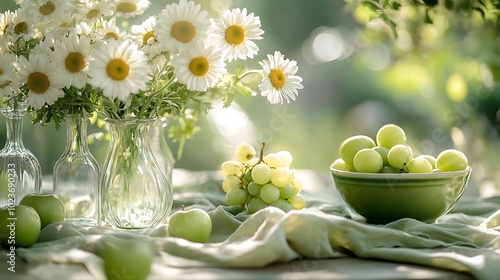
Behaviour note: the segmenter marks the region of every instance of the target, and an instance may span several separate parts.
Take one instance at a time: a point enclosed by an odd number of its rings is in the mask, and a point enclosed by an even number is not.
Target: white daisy
[[[103,18],[101,17],[109,17],[113,15],[113,4],[108,0],[101,0],[99,1],[89,1],[85,3],[82,3],[81,7],[78,12],[76,16],[77,20],[82,21],[88,22],[92,24]]]
[[[126,33],[119,29],[119,28],[116,23],[116,20],[117,19],[113,18],[107,21],[102,21],[102,27],[96,29],[94,33],[96,38],[93,38],[97,41],[106,41],[111,40],[124,41]]]
[[[58,69],[55,64],[50,62],[47,55],[32,54],[29,55],[29,60],[22,56],[19,59],[20,68],[19,71],[19,76],[22,82],[26,84],[29,90],[27,98],[27,104],[35,109],[39,109],[46,104],[51,105],[58,99],[64,96],[64,93],[62,89],[64,86],[64,77]]]
[[[87,76],[86,71],[88,67],[88,57],[91,51],[91,42],[89,38],[85,36],[78,37],[76,33],[72,32],[68,36],[64,38],[54,46],[53,60],[64,73],[65,77],[65,86],[69,88],[71,86],[78,88],[84,87],[87,82]]]
[[[10,11],[6,11],[0,14],[0,35],[4,35],[8,26],[12,24],[15,13]]]
[[[62,37],[62,36],[68,34],[69,30],[73,28],[74,22],[74,15],[72,12],[66,11],[62,13],[61,13],[59,17],[55,18],[47,24],[42,32],[43,33],[47,35],[49,34],[54,36],[55,37],[63,38]]]
[[[90,82],[93,86],[101,88],[104,95],[112,99],[118,98],[120,100],[125,102],[131,94],[135,94],[142,90],[146,90],[148,82],[152,79],[149,73],[149,67],[147,63],[147,57],[142,51],[138,50],[138,46],[127,41],[120,43],[116,41],[109,41],[109,44],[104,44],[98,49],[92,52],[89,64],[89,70]]]
[[[216,85],[218,81],[227,71],[225,67],[225,63],[219,50],[213,46],[197,45],[187,50],[172,58],[171,64],[174,68],[174,72],[178,80],[182,83],[186,84],[189,90],[198,91],[203,91]]]
[[[20,87],[20,83],[18,79],[16,58],[15,54],[7,53],[0,57],[0,101],[3,96],[10,96],[13,92],[18,90]]]
[[[150,1],[146,0],[117,0],[114,2],[116,13],[124,17],[125,18],[134,17],[132,16],[142,15],[146,9],[151,5]]]
[[[64,0],[39,0],[35,1],[32,1],[26,8],[27,13],[33,18],[35,22],[40,23],[47,23],[54,19],[56,19],[61,16],[64,11],[71,11],[75,10],[70,1]]]
[[[261,35],[265,32],[260,28],[261,26],[260,19],[252,13],[248,15],[246,9],[241,10],[237,8],[231,11],[227,10],[223,11],[218,19],[212,19],[212,24],[209,37],[211,41],[219,48],[223,50],[226,58],[230,61],[234,59],[241,59],[252,58],[258,53],[259,49],[257,45],[252,41],[262,39]]]
[[[283,103],[283,98],[289,103],[290,99],[294,100],[298,94],[298,90],[303,88],[301,76],[296,76],[298,69],[296,61],[287,59],[278,51],[275,51],[274,55],[268,55],[266,60],[259,62],[262,68],[262,74],[264,77],[259,86],[262,96],[267,96],[268,101],[272,104]]]
[[[164,49],[175,55],[190,45],[195,44],[207,37],[207,33],[210,23],[207,12],[201,10],[201,4],[194,5],[196,4],[192,1],[181,0],[178,4],[174,3],[166,6],[159,15],[155,31],[157,38]]]
[[[12,20],[12,24],[7,27],[7,32],[11,36],[13,41],[15,41],[21,37],[27,40],[36,36],[36,30],[32,20],[29,16],[26,15],[25,10],[21,9],[17,9],[14,15]]]
[[[158,41],[155,36],[154,29],[156,25],[156,16],[152,16],[143,21],[141,25],[135,25],[131,27],[131,31],[134,39],[138,44],[142,46],[142,50],[151,58],[155,56],[162,51]]]

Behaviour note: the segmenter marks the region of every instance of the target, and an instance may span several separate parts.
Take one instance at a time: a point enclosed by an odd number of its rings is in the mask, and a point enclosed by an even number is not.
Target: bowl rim
[[[472,169],[469,165],[465,170],[456,171],[452,171],[431,173],[373,173],[359,172],[347,171],[336,169],[330,166],[329,169],[333,176],[339,176],[352,178],[367,179],[443,179],[452,178],[460,176],[464,176],[471,173]]]

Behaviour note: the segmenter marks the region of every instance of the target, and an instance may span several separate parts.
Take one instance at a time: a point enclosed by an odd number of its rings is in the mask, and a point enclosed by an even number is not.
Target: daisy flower
[[[174,68],[174,72],[179,82],[186,84],[188,90],[199,91],[204,91],[208,88],[215,86],[220,78],[227,72],[223,58],[221,53],[218,49],[211,45],[204,46],[202,45],[198,45],[187,50],[172,58],[171,64]]]
[[[271,104],[283,103],[284,98],[289,104],[290,100],[294,100],[298,94],[298,90],[303,88],[301,76],[296,76],[298,69],[296,61],[287,59],[278,51],[275,51],[274,55],[268,55],[266,60],[259,62],[262,68],[262,74],[264,77],[259,86],[262,96],[266,96],[268,100]]]
[[[12,24],[15,13],[10,11],[6,11],[6,12],[0,14],[0,35],[4,35],[8,26]]]
[[[53,62],[52,64],[47,55],[33,54],[33,53],[29,55],[29,60],[22,56],[19,59],[20,68],[18,73],[21,81],[27,85],[28,89],[27,104],[35,109],[39,109],[46,104],[51,105],[58,99],[64,96],[64,93],[62,89],[64,86],[64,77]]]
[[[207,11],[201,11],[201,4],[194,5],[196,4],[192,1],[181,0],[178,4],[170,4],[165,7],[160,14],[156,25],[155,33],[162,47],[173,54],[179,53],[182,49],[191,45],[195,44],[205,38],[210,24]]]
[[[113,15],[113,4],[108,0],[102,0],[98,1],[90,1],[83,3],[81,7],[76,15],[77,20],[81,21],[85,21],[90,23],[94,23],[98,21],[103,17],[109,17]]]
[[[96,41],[100,41],[104,40],[105,41],[115,39],[113,40],[121,41],[125,39],[125,32],[121,31],[118,27],[116,23],[116,20],[117,19],[113,18],[108,21],[103,21],[102,23],[102,27],[95,30]]]
[[[134,17],[132,16],[142,15],[146,9],[151,5],[150,1],[146,0],[116,0],[114,3],[116,12],[125,18]]]
[[[0,57],[0,101],[3,96],[7,96],[11,95],[15,91],[16,91],[20,88],[20,84],[18,80],[16,57],[15,55],[10,53],[6,53]]]
[[[29,15],[34,18],[34,21],[40,23],[46,23],[51,21],[51,20],[59,18],[65,10],[66,11],[73,10],[73,7],[70,1],[64,0],[38,0],[36,1],[31,1],[30,5],[27,6],[26,9]]]
[[[156,16],[151,16],[144,21],[141,25],[135,25],[131,27],[131,31],[136,42],[142,45],[142,49],[149,57],[153,57],[162,51],[159,45],[158,41],[155,36],[154,29],[156,25]]]
[[[68,36],[63,38],[61,41],[54,45],[54,51],[52,54],[53,60],[59,68],[63,71],[65,78],[65,86],[69,88],[69,87],[73,86],[77,88],[83,88],[87,82],[87,77],[86,73],[88,61],[87,61],[91,51],[91,42],[89,38],[85,36],[78,37],[76,33],[72,32]]]
[[[125,103],[131,94],[135,94],[142,90],[148,89],[148,83],[151,79],[149,72],[149,67],[147,63],[147,57],[142,51],[138,50],[138,46],[127,41],[120,43],[111,40],[108,44],[104,44],[92,53],[89,64],[89,74],[90,78],[89,82],[94,86],[102,89],[103,95],[112,99],[117,98]]]
[[[35,27],[30,18],[26,14],[24,9],[17,9],[14,15],[12,20],[12,24],[7,27],[7,32],[12,36],[12,40],[15,41],[21,37],[27,40],[36,36],[36,32]]]
[[[231,61],[234,59],[241,59],[252,58],[258,53],[259,49],[257,45],[252,41],[262,39],[261,35],[265,32],[261,28],[260,19],[252,13],[248,15],[246,9],[241,10],[238,8],[236,9],[223,11],[218,19],[212,19],[211,31],[209,37],[210,39],[216,46],[224,51],[225,58]]]

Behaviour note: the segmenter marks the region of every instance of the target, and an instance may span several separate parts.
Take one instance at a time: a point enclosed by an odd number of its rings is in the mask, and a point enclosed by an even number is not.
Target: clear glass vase
[[[89,149],[87,142],[87,126],[88,118],[82,114],[71,114],[66,117],[67,143],[64,151],[55,164],[53,170],[53,192],[60,197],[64,203],[66,211],[66,217],[65,221],[77,224],[89,226],[97,225],[98,217],[98,192],[100,181],[100,177],[98,164]]]
[[[4,147],[0,152],[0,206],[15,206],[27,193],[41,193],[42,181],[41,168],[38,160],[33,153],[24,146],[22,135],[22,130],[23,118],[27,112],[26,106],[19,102],[17,108],[8,107],[0,108],[0,111],[6,120],[6,142]]]
[[[168,180],[172,183],[172,174],[174,167],[175,163],[175,159],[169,146],[166,139],[165,130],[168,125],[168,120],[165,116],[157,119],[154,123],[151,130],[151,145],[153,153],[157,160],[160,166],[164,171],[166,175]]]
[[[172,207],[173,200],[171,183],[158,163],[151,149],[150,141],[151,137],[151,127],[156,119],[104,119],[110,133],[110,141],[102,170],[101,191],[100,196],[104,221],[118,228],[142,228],[154,226],[165,221]]]

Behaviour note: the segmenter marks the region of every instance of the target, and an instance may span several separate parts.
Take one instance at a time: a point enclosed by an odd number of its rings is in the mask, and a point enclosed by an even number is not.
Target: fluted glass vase
[[[0,111],[6,120],[6,142],[4,147],[0,152],[0,206],[6,205],[10,207],[16,205],[28,193],[41,193],[42,181],[41,168],[38,160],[33,153],[24,146],[22,135],[22,130],[23,118],[27,112],[25,104],[18,103],[17,108],[9,107],[0,108]]]
[[[100,195],[102,207],[102,213],[106,223],[119,228],[142,228],[154,226],[165,221],[172,207],[173,200],[171,183],[167,178],[152,152],[150,142],[151,136],[150,131],[155,119],[104,119],[110,133],[110,140],[108,149],[102,169],[101,191]]]
[[[83,114],[69,114],[66,119],[67,141],[65,149],[63,153],[54,165],[53,174],[53,190],[55,194],[59,196],[64,203],[66,211],[66,217],[65,221],[77,224],[90,226],[97,225],[98,217],[98,192],[100,181],[100,177],[98,164],[89,149],[87,142],[87,126],[88,118]]]
[[[165,131],[168,126],[168,119],[164,117],[157,119],[154,123],[151,130],[151,145],[153,153],[157,160],[160,166],[164,171],[166,175],[168,180],[172,183],[172,175],[175,163],[175,159],[169,146],[166,139]]]

